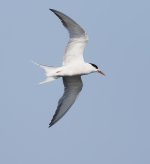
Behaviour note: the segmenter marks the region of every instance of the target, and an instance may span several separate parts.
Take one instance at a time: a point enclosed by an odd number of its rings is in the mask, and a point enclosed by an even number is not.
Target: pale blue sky
[[[41,164],[79,164],[84,163],[89,164],[93,163],[98,164],[150,164],[150,59],[150,2],[147,0],[128,0],[124,1],[114,0],[73,1],[67,0],[44,1],[34,0],[19,1],[19,0],[0,1],[0,72],[1,76],[0,95],[1,99],[0,106],[0,163],[5,164],[34,164],[32,163]],[[85,60],[96,64],[106,73],[106,77],[101,77],[97,74],[93,74],[83,77],[84,87],[77,101],[68,113],[55,125],[49,129],[48,125],[55,111],[59,97],[62,95],[63,87],[61,79],[47,85],[42,86],[36,85],[44,79],[43,71],[30,63],[31,59],[43,64],[58,66],[61,64],[65,46],[68,40],[68,35],[58,19],[53,13],[49,11],[50,7],[61,11],[70,16],[86,29],[90,39],[85,51]]]

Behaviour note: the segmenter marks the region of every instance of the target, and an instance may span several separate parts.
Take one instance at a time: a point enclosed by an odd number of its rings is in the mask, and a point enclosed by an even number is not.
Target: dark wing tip
[[[49,9],[50,11],[55,12],[57,10],[53,9]]]
[[[55,118],[57,114],[58,110],[57,112],[57,109],[50,123],[49,124],[49,128],[55,124],[58,120],[55,120]]]
[[[49,128],[54,125],[57,121],[53,121],[53,118],[49,124],[49,127],[47,128]]]
[[[64,26],[69,31],[70,37],[78,37],[85,36],[87,38],[86,34],[83,28],[71,18],[65,14],[57,10],[53,9],[48,9],[51,11],[58,17]]]
[[[51,11],[55,14],[57,15],[57,13],[61,13],[60,12],[54,9],[48,9]]]
[[[48,128],[49,128],[54,124],[50,123]]]
[[[49,128],[55,124],[55,120],[54,122],[53,118],[49,124]]]
[[[61,15],[68,17],[69,16],[67,16],[59,11],[58,11],[54,9],[48,9],[51,11],[60,19],[63,25],[67,28],[68,28],[68,26],[66,22],[64,21],[62,16]],[[70,17],[69,19],[71,19]],[[72,19],[72,21],[73,21],[73,20]]]

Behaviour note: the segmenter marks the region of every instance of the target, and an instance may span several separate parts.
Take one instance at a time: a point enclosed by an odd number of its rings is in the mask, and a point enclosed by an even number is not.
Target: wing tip
[[[49,127],[47,128],[49,128],[55,124],[56,123],[52,121],[49,123]]]
[[[49,124],[49,128],[55,124],[59,119],[55,119],[55,117],[56,113],[55,113],[52,119]]]
[[[49,8],[49,10],[53,12],[54,9]]]
[[[57,10],[49,8],[49,10],[53,12],[53,13],[57,12]]]
[[[49,124],[48,128],[50,128],[52,125],[53,124]]]

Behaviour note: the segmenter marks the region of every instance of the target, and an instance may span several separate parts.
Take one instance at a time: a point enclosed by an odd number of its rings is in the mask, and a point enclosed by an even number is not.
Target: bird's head
[[[98,67],[98,66],[92,63],[88,63],[93,67],[95,73],[96,72],[97,72],[105,76],[105,75]]]

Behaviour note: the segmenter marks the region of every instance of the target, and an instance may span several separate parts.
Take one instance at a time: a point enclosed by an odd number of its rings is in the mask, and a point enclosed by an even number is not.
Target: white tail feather
[[[44,81],[40,82],[39,85],[47,83],[57,79],[59,77],[47,77]]]
[[[39,64],[33,61],[31,61],[32,63],[42,68],[45,72],[45,75],[48,77],[43,81],[38,84],[44,84],[50,82],[59,78],[59,77],[55,75],[56,73],[56,69],[57,71],[58,67],[52,67],[44,65]]]

